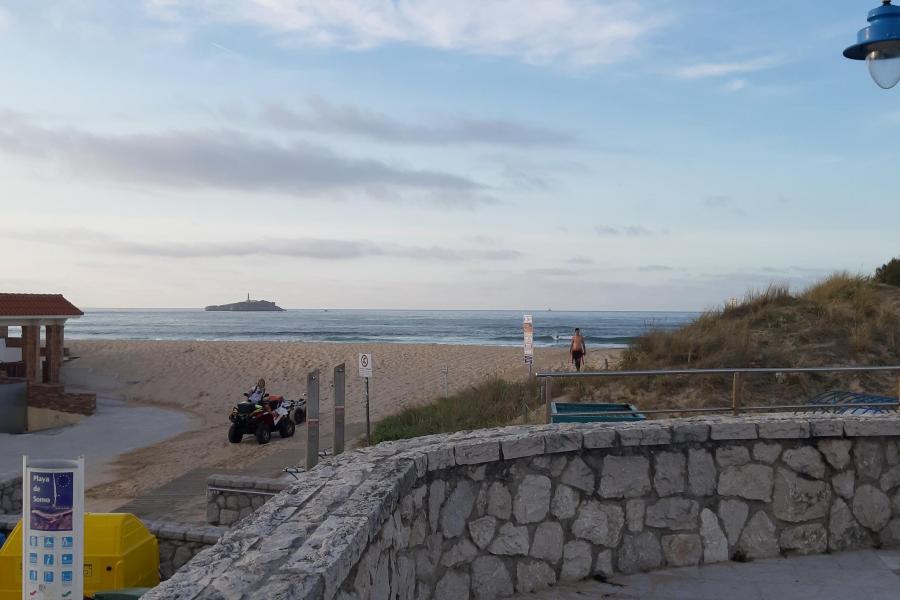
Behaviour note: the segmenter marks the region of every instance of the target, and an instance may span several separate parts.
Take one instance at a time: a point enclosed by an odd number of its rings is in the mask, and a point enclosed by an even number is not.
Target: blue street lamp
[[[858,32],[856,44],[845,49],[843,55],[847,58],[857,60],[866,60],[873,80],[883,89],[890,89],[900,82],[900,7],[891,5],[891,0],[883,0],[881,6],[869,11],[867,20],[871,24]]]

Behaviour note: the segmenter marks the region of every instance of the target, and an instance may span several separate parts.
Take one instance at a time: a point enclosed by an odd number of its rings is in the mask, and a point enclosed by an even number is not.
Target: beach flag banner
[[[371,378],[373,375],[373,358],[371,353],[359,353],[358,364],[359,372],[359,376],[365,378]]]
[[[533,322],[532,315],[527,314],[523,316],[524,344],[524,355],[525,363],[530,364],[533,362],[534,351],[533,342]]]
[[[79,600],[84,597],[83,569],[84,527],[84,459],[70,460],[38,460],[23,456],[23,524],[22,600]]]

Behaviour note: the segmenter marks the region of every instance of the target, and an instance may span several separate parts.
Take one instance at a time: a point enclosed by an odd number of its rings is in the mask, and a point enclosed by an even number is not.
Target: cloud
[[[733,79],[724,85],[723,88],[724,91],[732,93],[737,92],[745,88],[747,83],[745,79]]]
[[[579,271],[561,268],[538,268],[534,269],[526,270],[525,274],[529,276],[548,277],[575,277],[579,275]]]
[[[719,194],[721,195],[712,195],[708,196],[702,200],[702,205],[707,208],[713,210],[728,212],[735,215],[745,215],[746,213],[739,205],[737,201],[730,196]]]
[[[595,261],[591,258],[583,256],[576,256],[568,259],[568,263],[576,265],[592,265]]]
[[[268,256],[325,260],[347,260],[374,257],[388,257],[447,262],[486,261],[509,261],[521,258],[523,253],[508,249],[465,249],[436,246],[409,246],[360,240],[349,240],[314,238],[268,238],[262,241],[249,240],[218,242],[147,242],[120,238],[94,230],[73,228],[64,228],[44,231],[24,233],[11,232],[7,237],[31,242],[73,247],[123,256],[137,256],[176,259],[215,258],[235,258],[255,256]]]
[[[597,225],[594,229],[597,234],[601,236],[615,236],[638,237],[646,237],[655,235],[658,233],[645,227],[636,225],[615,227],[606,225]]]
[[[658,265],[653,264],[649,265],[640,266],[636,269],[640,272],[667,272],[675,270],[673,267],[664,265]]]
[[[525,63],[588,66],[620,62],[635,53],[639,43],[669,20],[660,10],[649,13],[637,3],[624,0],[546,0],[526,6],[513,0],[332,0],[247,0],[240,2],[225,0],[144,0],[149,13],[169,22],[192,23],[199,28],[209,21],[255,26],[277,36],[283,44],[340,48],[358,52],[389,45],[406,45],[492,56],[513,57]]]
[[[49,128],[35,125],[19,115],[0,113],[0,152],[53,163],[81,176],[185,190],[207,188],[246,192],[269,191],[293,196],[319,192],[351,192],[382,200],[400,200],[411,194],[444,205],[473,205],[492,201],[485,195],[486,187],[467,177],[440,171],[414,169],[378,160],[342,156],[327,147],[302,141],[283,144],[231,130],[175,130],[151,133],[97,134],[70,128]]]
[[[578,143],[578,138],[571,133],[517,122],[505,119],[490,119],[461,116],[433,117],[437,124],[414,124],[396,119],[382,113],[351,106],[333,104],[321,98],[313,97],[308,100],[306,112],[296,111],[276,103],[269,104],[261,111],[260,118],[266,123],[283,130],[344,134],[362,137],[383,142],[426,145],[463,144],[481,144],[518,147],[527,146],[571,146]]]
[[[677,78],[691,80],[706,78],[731,76],[746,73],[754,72],[771,68],[780,65],[781,61],[775,57],[767,56],[742,61],[701,63],[680,68],[673,73]]]

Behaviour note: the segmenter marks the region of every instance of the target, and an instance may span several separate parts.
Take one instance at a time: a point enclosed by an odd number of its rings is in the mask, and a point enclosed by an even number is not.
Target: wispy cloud
[[[728,212],[735,215],[746,215],[745,211],[741,207],[736,199],[730,196],[721,194],[706,196],[701,203],[705,208],[713,210]]]
[[[745,88],[747,84],[746,80],[742,79],[733,79],[725,84],[723,87],[724,91],[732,93],[737,92]]]
[[[432,124],[403,121],[378,112],[347,105],[336,105],[316,96],[308,100],[306,110],[298,111],[277,103],[268,104],[261,112],[260,118],[266,123],[283,130],[311,132],[336,133],[362,137],[382,142],[427,145],[462,144],[479,144],[520,147],[525,146],[571,146],[578,143],[577,135],[567,132],[528,124],[506,119],[496,119],[461,116],[434,116]]]
[[[710,62],[691,65],[675,70],[674,74],[677,78],[690,80],[708,78],[732,76],[764,70],[778,66],[782,61],[773,55],[738,61]]]
[[[665,265],[650,264],[637,267],[638,272],[667,272],[675,270],[673,267]]]
[[[401,200],[410,195],[444,205],[473,205],[490,201],[482,184],[463,176],[440,171],[416,169],[379,160],[346,157],[327,147],[302,141],[285,144],[231,130],[201,130],[124,134],[93,133],[71,128],[49,128],[30,123],[19,115],[0,115],[0,152],[57,164],[80,176],[180,189],[210,188],[248,192],[265,191],[294,195],[322,192],[348,192],[388,201]]]
[[[220,242],[197,242],[145,241],[126,239],[89,229],[62,228],[24,234],[13,232],[7,237],[32,242],[73,247],[119,255],[180,259],[213,258],[235,258],[257,256],[269,256],[326,260],[346,260],[373,257],[388,257],[445,262],[486,261],[509,261],[522,257],[522,252],[509,249],[472,249],[438,246],[417,246],[375,242],[367,240],[350,240],[315,238],[268,238],[263,241],[246,240],[236,243],[232,240]]]
[[[601,236],[615,236],[638,237],[646,237],[655,235],[659,233],[645,227],[637,225],[621,226],[598,225],[593,228],[597,234]]]
[[[408,0],[401,2],[385,0],[247,0],[240,2],[225,0],[144,0],[149,12],[158,18],[181,23],[196,22],[199,27],[207,21],[253,25],[279,36],[283,43],[340,48],[356,51],[394,44],[401,44],[484,55],[513,57],[523,62],[535,64],[555,63],[582,66],[616,63],[632,55],[638,46],[637,42],[663,26],[668,20],[663,11],[649,13],[637,3],[624,0],[545,0],[527,5],[508,0]]]

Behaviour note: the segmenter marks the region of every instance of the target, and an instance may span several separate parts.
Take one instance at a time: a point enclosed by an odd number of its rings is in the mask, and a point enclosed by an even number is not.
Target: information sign
[[[360,353],[358,359],[359,377],[370,378],[373,376],[373,358],[371,353]]]
[[[524,341],[524,352],[525,362],[529,364],[533,362],[534,351],[533,342],[533,324],[532,315],[524,315],[523,319]]]

